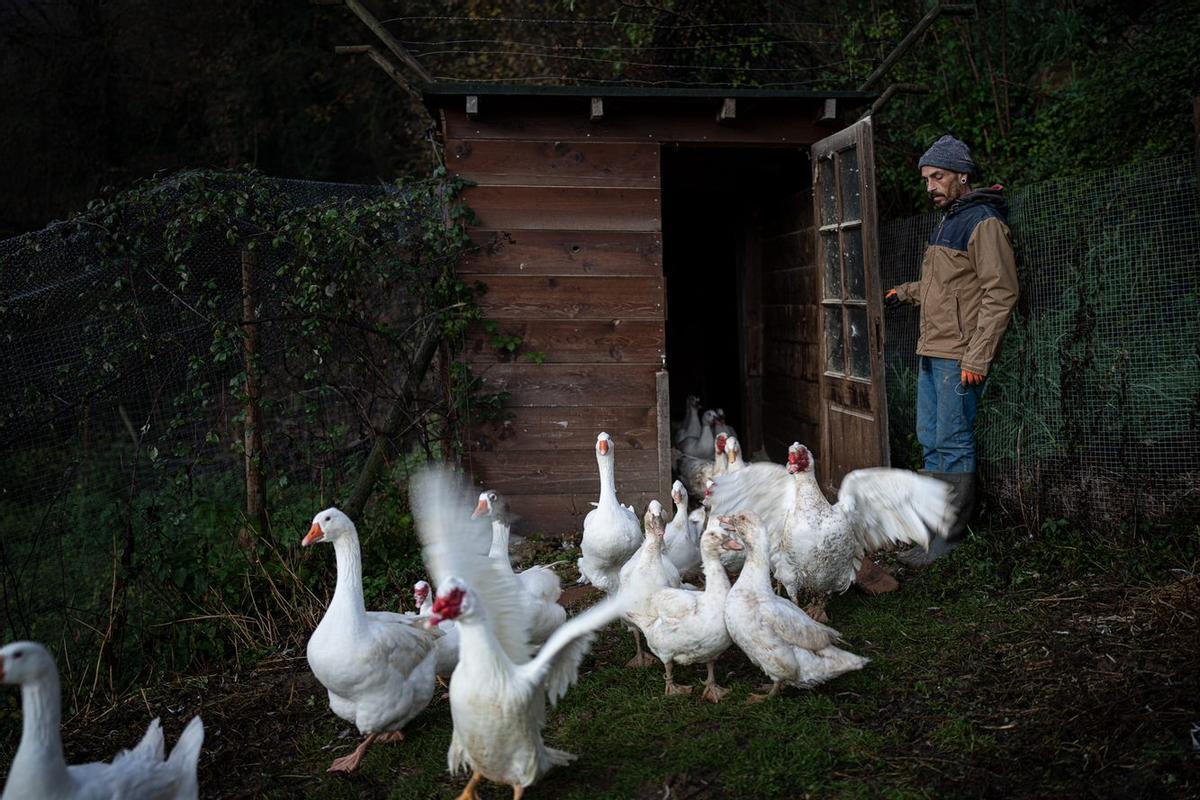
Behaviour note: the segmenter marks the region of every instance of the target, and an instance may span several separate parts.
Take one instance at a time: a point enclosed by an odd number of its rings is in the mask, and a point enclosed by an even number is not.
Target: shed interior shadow
[[[760,259],[764,228],[770,233],[782,212],[796,208],[794,197],[811,191],[812,179],[808,148],[765,148],[664,146],[662,153],[662,201],[663,261],[667,298],[666,344],[672,419],[683,416],[687,395],[698,395],[702,408],[722,407],[730,424],[737,429],[747,456],[763,445],[761,423],[757,432],[746,428],[752,417],[762,421],[762,409],[748,409],[749,398],[741,332],[746,324],[743,297],[747,259]],[[786,432],[766,431],[768,440],[796,435]],[[796,219],[796,228],[812,225],[811,219]],[[761,298],[746,298],[746,303],[763,302]],[[773,458],[777,448],[767,447]]]

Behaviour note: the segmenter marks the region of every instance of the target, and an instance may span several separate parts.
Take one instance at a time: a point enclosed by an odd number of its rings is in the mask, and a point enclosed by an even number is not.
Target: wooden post
[[[942,15],[966,15],[975,13],[975,6],[971,3],[946,4],[938,0],[930,10],[899,43],[880,65],[864,82],[857,90],[866,92],[876,85],[892,67],[919,39],[924,32]]]
[[[241,252],[243,303],[243,333],[246,379],[246,398],[244,432],[246,495],[246,521],[257,529],[255,533],[260,536],[265,533],[267,524],[265,493],[265,479],[262,462],[261,379],[258,362],[259,342],[255,300],[255,274],[256,259],[252,251],[243,245]],[[241,544],[244,549],[250,549],[254,543],[249,530],[244,530]]]
[[[409,84],[391,62],[372,45],[352,45],[350,46],[335,46],[334,53],[341,55],[366,55],[373,61],[398,85],[417,100],[421,99],[420,93]]]
[[[347,7],[388,47],[390,51],[416,74],[422,82],[427,84],[433,82],[432,77],[417,60],[402,47],[399,43],[369,11],[357,0],[344,0]]]
[[[880,95],[862,116],[864,117],[873,116],[879,112],[896,94],[901,92],[919,94],[928,93],[928,89],[915,84],[903,83],[891,85]]]
[[[1200,181],[1200,96],[1195,96],[1193,102],[1193,115],[1195,143],[1195,165],[1198,181]]]
[[[656,372],[656,415],[659,483],[658,491],[660,502],[664,500],[668,503],[664,508],[670,508],[672,463],[670,441],[669,373],[665,370]]]
[[[739,370],[742,383],[742,438],[740,442],[745,456],[755,453],[764,447],[763,418],[763,332],[762,257],[761,235],[757,211],[752,209],[742,217],[737,254],[737,270],[740,277],[737,288],[740,309],[739,342]]]

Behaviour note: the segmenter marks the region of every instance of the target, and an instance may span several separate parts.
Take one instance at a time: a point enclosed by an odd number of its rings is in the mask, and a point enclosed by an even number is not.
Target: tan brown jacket
[[[971,192],[956,201],[931,237],[923,258],[920,279],[896,287],[899,300],[921,306],[920,333],[917,354],[959,360],[963,369],[986,375],[998,352],[1018,297],[1019,290],[1011,234],[1004,216],[1005,207],[998,188]]]

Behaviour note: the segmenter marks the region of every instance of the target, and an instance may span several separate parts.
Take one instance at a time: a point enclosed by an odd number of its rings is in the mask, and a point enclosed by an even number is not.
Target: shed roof
[[[638,101],[673,101],[686,105],[699,102],[721,101],[726,98],[745,99],[772,105],[776,102],[789,104],[797,101],[835,99],[845,108],[863,107],[878,98],[879,93],[847,90],[807,90],[748,87],[723,88],[715,87],[652,87],[624,85],[524,85],[499,83],[435,82],[423,86],[421,90],[425,104],[432,112],[456,99],[470,95],[503,98],[505,103],[528,101],[554,102],[554,98],[608,98],[642,104]]]
[[[880,93],[848,90],[805,90],[746,87],[723,88],[715,87],[652,87],[625,85],[528,85],[493,83],[451,82],[438,82],[424,85],[421,92],[427,99],[471,95],[525,96],[536,97],[556,96],[569,97],[613,97],[661,99],[718,99],[727,97],[744,98],[817,99],[831,98],[848,100],[854,105],[864,104],[877,98]]]

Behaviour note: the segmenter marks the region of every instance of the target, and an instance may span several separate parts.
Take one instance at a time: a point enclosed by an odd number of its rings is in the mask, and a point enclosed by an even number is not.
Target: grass
[[[719,680],[734,691],[719,707],[692,697],[665,697],[661,669],[630,670],[620,666],[634,653],[630,636],[618,625],[603,632],[583,666],[580,682],[549,717],[546,740],[580,756],[572,766],[551,771],[528,795],[545,798],[882,798],[1094,796],[1187,797],[1200,792],[1200,760],[1189,738],[1200,695],[1200,581],[1196,577],[1200,532],[1193,527],[1146,538],[1069,531],[1055,526],[1043,537],[1001,527],[972,538],[950,557],[917,574],[899,572],[904,587],[895,594],[871,598],[853,590],[832,600],[829,613],[850,649],[873,659],[866,669],[808,691],[790,690],[768,704],[745,703],[763,677],[735,648],[718,665]],[[448,704],[439,700],[409,726],[405,743],[373,748],[360,773],[347,779],[324,774],[328,762],[357,744],[357,735],[330,713],[298,650],[276,654],[243,673],[192,677],[136,693],[98,717],[66,722],[68,758],[110,757],[116,742],[133,741],[152,714],[163,714],[171,742],[191,713],[203,712],[208,731],[200,775],[207,796],[408,799],[458,796],[466,779],[446,774],[446,751],[451,727]],[[7,745],[16,743],[18,697],[7,693]],[[703,667],[677,669],[677,680],[701,683]],[[483,798],[508,798],[505,787],[486,786]]]

